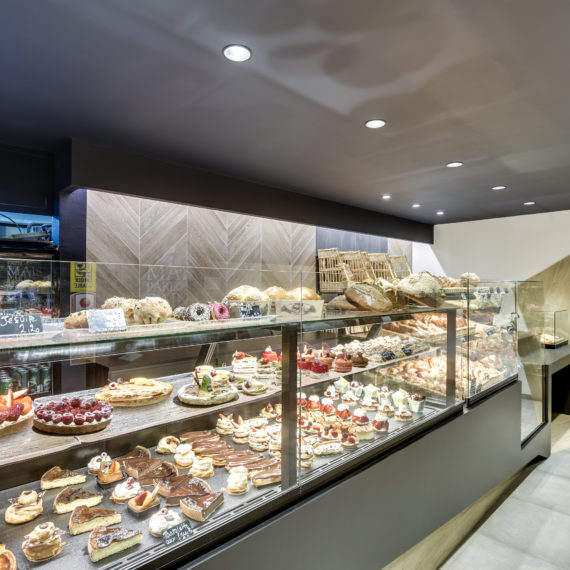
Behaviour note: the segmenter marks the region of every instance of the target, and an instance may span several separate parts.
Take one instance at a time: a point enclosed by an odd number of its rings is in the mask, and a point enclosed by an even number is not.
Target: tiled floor
[[[552,425],[553,455],[534,470],[466,542],[455,553],[442,568],[446,570],[493,569],[570,569],[570,416],[561,416],[555,418]]]

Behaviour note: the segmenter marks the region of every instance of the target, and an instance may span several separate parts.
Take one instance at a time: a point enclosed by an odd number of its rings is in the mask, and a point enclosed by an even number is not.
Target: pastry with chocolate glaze
[[[92,508],[82,505],[74,509],[69,520],[69,529],[71,535],[77,535],[88,532],[99,526],[105,527],[117,524],[121,522],[121,514],[117,511],[108,509]]]
[[[139,473],[138,482],[143,486],[153,486],[155,479],[161,479],[170,477],[178,474],[178,468],[172,463],[164,461],[158,465]]]
[[[38,493],[34,490],[24,491],[17,498],[9,500],[11,504],[7,509],[5,515],[6,524],[21,524],[29,522],[39,516],[43,513],[43,503],[42,498],[46,491]]]
[[[66,487],[54,498],[54,511],[58,514],[63,514],[72,512],[76,507],[80,506],[93,507],[101,503],[103,496],[101,493],[93,493],[81,488],[77,489],[70,487]]]
[[[22,545],[22,549],[27,559],[33,562],[46,561],[58,555],[66,543],[62,542],[61,537],[66,531],[56,528],[53,522],[46,522],[36,526],[30,534],[25,536],[25,540]]]
[[[279,465],[278,467],[264,470],[256,473],[251,479],[252,483],[255,487],[259,487],[263,486],[277,483],[281,481],[281,469]]]
[[[136,478],[140,477],[145,471],[151,470],[162,464],[162,460],[148,457],[149,458],[137,458],[124,460],[122,464],[124,469],[128,476]]]
[[[183,498],[180,502],[181,509],[185,516],[198,522],[203,522],[209,518],[213,512],[221,506],[224,500],[224,495],[220,492],[196,497],[189,497]]]
[[[120,462],[122,466],[126,460],[137,459],[150,458],[151,454],[149,450],[142,446],[136,446],[133,450],[115,459]]]
[[[74,471],[63,469],[57,466],[47,471],[41,478],[41,489],[45,490],[62,487],[67,487],[65,486],[85,483],[86,479],[86,475]]]
[[[94,529],[89,536],[88,547],[89,556],[92,562],[96,562],[132,547],[138,544],[142,541],[142,534],[140,531],[132,530],[121,527],[109,527],[99,526]]]

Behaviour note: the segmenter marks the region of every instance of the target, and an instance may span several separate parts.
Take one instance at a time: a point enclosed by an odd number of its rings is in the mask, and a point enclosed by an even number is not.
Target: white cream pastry
[[[156,452],[160,454],[173,454],[181,443],[179,439],[173,436],[164,436],[158,443],[156,448]]]
[[[350,389],[358,399],[361,395],[363,390],[363,384],[357,381],[352,381],[350,384]]]
[[[141,485],[133,478],[129,477],[126,481],[122,482],[115,486],[111,498],[117,502],[125,502],[130,499],[137,496],[143,492]]]
[[[214,475],[214,471],[213,460],[211,457],[201,457],[195,459],[190,470],[190,475],[194,477],[205,479],[210,477]]]
[[[217,421],[216,430],[220,435],[232,435],[234,431],[234,425],[232,420],[233,414],[226,416],[224,414],[220,413]]]
[[[339,395],[336,388],[334,384],[330,384],[327,388],[324,393],[324,396],[333,400],[334,400],[338,399]]]
[[[248,442],[251,429],[249,423],[244,421],[240,415],[238,418],[238,422],[234,422],[234,429],[232,439],[234,443],[240,444],[244,444]]]
[[[104,452],[94,457],[89,461],[88,465],[88,469],[89,473],[94,474],[98,474],[101,467],[101,463],[109,458],[107,453]]]
[[[353,391],[349,389],[349,390],[344,393],[341,399],[345,403],[349,405],[353,404],[357,404],[359,401],[359,399]]]
[[[400,389],[392,394],[392,401],[394,402],[394,406],[398,408],[403,404],[408,404],[408,401],[409,393],[402,389]]]
[[[149,530],[152,535],[156,537],[161,537],[165,531],[177,525],[182,523],[182,518],[176,511],[163,508],[152,516],[149,521]]]
[[[195,459],[195,455],[190,444],[185,443],[178,446],[175,453],[174,458],[176,465],[180,467],[185,468],[191,467]]]
[[[312,466],[314,459],[314,453],[313,446],[309,443],[307,441],[303,440],[298,450],[298,455],[299,461],[301,468],[308,468]]]
[[[377,387],[372,384],[369,384],[363,388],[363,394],[371,399],[377,399]]]
[[[257,429],[256,428],[252,428],[248,441],[249,445],[252,450],[262,452],[268,450],[270,437],[266,430],[261,428]]]
[[[231,469],[229,473],[226,489],[227,492],[232,495],[246,494],[249,489],[248,470],[245,466],[236,466]]]

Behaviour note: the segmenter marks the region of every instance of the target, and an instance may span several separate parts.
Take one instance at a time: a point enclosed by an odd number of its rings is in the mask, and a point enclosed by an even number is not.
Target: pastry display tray
[[[18,497],[21,492],[28,489],[40,489],[39,481],[0,492],[0,543],[4,543],[15,555],[20,569],[40,567],[45,570],[68,568],[82,569],[92,567],[118,570],[122,568],[136,568],[143,560],[147,562],[152,549],[152,556],[159,556],[169,550],[160,539],[151,535],[148,529],[148,522],[151,516],[160,509],[155,508],[147,515],[140,518],[128,510],[127,504],[117,505],[110,498],[113,488],[102,490],[98,487],[95,476],[88,474],[86,468],[77,470],[87,474],[87,482],[82,485],[74,485],[73,488],[84,488],[92,492],[99,492],[103,494],[103,501],[96,508],[114,509],[121,513],[122,521],[118,526],[142,531],[143,539],[141,544],[96,563],[92,563],[89,558],[87,548],[89,533],[73,536],[69,535],[68,523],[71,513],[61,515],[53,513],[53,500],[62,489],[47,490],[43,498],[44,513],[33,521],[20,525],[8,525],[3,518],[10,499]],[[266,503],[280,494],[280,484],[275,484],[257,489],[250,484],[249,490],[245,495],[234,496],[224,492],[224,503],[203,523],[190,521],[195,537],[213,531],[240,516]],[[49,520],[67,533],[61,540],[69,543],[58,556],[41,564],[29,562],[25,557],[21,547],[25,535],[31,532],[36,525]],[[221,491],[226,485],[228,473],[224,467],[216,467],[214,476],[206,480],[215,492]],[[152,447],[152,456],[168,461],[173,461],[173,455],[157,455]],[[232,444],[231,437],[221,437],[237,449],[248,449],[247,445]],[[185,517],[179,507],[170,507],[181,515],[182,520],[190,520]],[[189,470],[179,468],[179,474],[186,474]],[[161,507],[165,505],[165,499],[161,497]]]
[[[174,386],[172,393],[167,399],[153,405],[132,407],[115,407],[112,420],[108,427],[99,432],[74,436],[58,435],[49,435],[38,431],[27,425],[15,433],[0,437],[0,467],[28,460],[51,453],[67,451],[85,444],[103,442],[132,433],[135,438],[138,431],[155,427],[157,434],[166,429],[165,421],[189,426],[187,430],[194,429],[197,420],[206,421],[209,416],[217,420],[217,413],[259,402],[260,410],[264,401],[281,397],[281,387],[271,386],[262,394],[251,396],[239,392],[239,398],[227,403],[204,407],[195,407],[181,403],[176,397],[178,390],[184,385],[192,382],[192,374],[179,374],[179,375],[157,378]],[[92,396],[99,390],[95,389],[65,394],[68,398]],[[50,396],[36,399],[36,402],[50,401]]]

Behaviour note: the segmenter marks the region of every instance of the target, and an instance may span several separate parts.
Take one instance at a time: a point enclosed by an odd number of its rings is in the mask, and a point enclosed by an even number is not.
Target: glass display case
[[[568,344],[569,330],[568,313],[568,309],[545,309],[543,312],[544,323],[542,332],[539,337],[539,341],[541,345],[548,349],[554,349]]]
[[[44,567],[154,568],[198,553],[286,507],[312,490],[461,413],[464,388],[459,371],[455,310],[405,307],[388,313],[327,311],[318,295],[307,286],[315,276],[276,271],[97,265],[52,262],[54,306],[61,312],[40,315],[23,307],[0,309],[0,477],[0,540],[15,556],[19,568],[31,568],[40,556]],[[420,340],[397,323],[437,321],[446,334]],[[290,293],[281,299],[270,299],[258,290],[277,286]],[[84,305],[89,311],[71,311]]]

